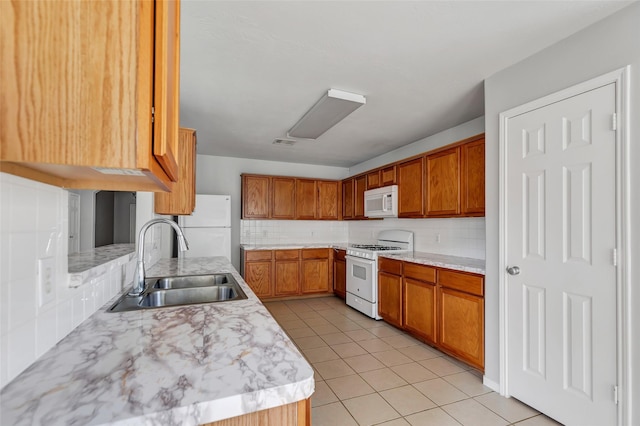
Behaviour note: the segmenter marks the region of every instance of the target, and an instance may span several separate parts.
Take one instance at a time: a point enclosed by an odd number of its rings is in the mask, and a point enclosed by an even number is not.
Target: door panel
[[[615,84],[610,84],[516,116],[507,120],[506,163],[506,264],[520,267],[520,275],[507,275],[506,293],[507,301],[508,393],[561,422],[568,424],[616,424],[616,407],[613,398],[613,388],[617,383],[616,318],[616,269],[612,262],[612,251],[616,246],[615,132],[611,128],[611,118],[615,110]]]

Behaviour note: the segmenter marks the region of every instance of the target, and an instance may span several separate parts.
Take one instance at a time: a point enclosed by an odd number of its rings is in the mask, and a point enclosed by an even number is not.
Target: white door
[[[68,216],[69,220],[68,225],[68,242],[68,254],[71,254],[79,252],[80,248],[80,196],[77,194],[69,192],[68,196]]]
[[[615,84],[610,84],[507,119],[505,200],[506,210],[506,264],[519,270],[510,269],[506,282],[507,393],[567,425],[615,425],[617,412],[614,397],[617,373],[616,271],[613,261],[613,250],[616,246],[616,204],[615,159],[616,139],[612,124],[616,101]]]

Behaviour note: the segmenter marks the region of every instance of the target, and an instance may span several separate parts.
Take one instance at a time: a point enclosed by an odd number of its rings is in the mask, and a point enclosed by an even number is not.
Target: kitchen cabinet
[[[460,148],[457,147],[426,156],[426,212],[427,216],[454,216],[459,214],[460,194],[460,181],[459,158]]]
[[[446,270],[441,270],[438,274],[438,290],[439,316],[438,346],[445,351],[458,358],[480,369],[484,369],[484,319],[483,278],[479,276]]]
[[[333,280],[334,284],[333,289],[335,294],[341,298],[345,299],[346,295],[346,251],[339,249],[334,249],[334,273]]]
[[[401,163],[397,165],[398,195],[398,216],[402,218],[413,217],[424,217],[424,158],[421,157]]]
[[[318,201],[317,214],[317,218],[321,220],[340,220],[340,202],[339,204],[341,186],[339,181],[323,181],[317,181]]]
[[[317,218],[317,204],[316,181],[309,179],[296,179],[296,219],[303,220],[313,220]]]
[[[269,297],[273,295],[272,262],[273,255],[271,250],[254,250],[245,252],[245,260],[243,269],[244,275],[243,277],[254,293],[260,298]]]
[[[381,185],[381,177],[380,170],[375,170],[377,171],[369,172],[367,175],[367,190],[372,189],[379,188]]]
[[[485,142],[484,137],[465,144],[460,147],[461,151],[461,199],[460,214],[467,216],[484,216],[485,212]]]
[[[296,179],[289,177],[279,177],[275,176],[271,178],[272,198],[271,196],[272,207],[271,218],[276,219],[287,219],[291,220],[295,219],[296,205]]]
[[[436,344],[437,340],[436,336],[437,330],[437,311],[436,304],[437,300],[436,289],[436,269],[432,267],[405,262],[404,267],[403,298],[403,320],[404,328],[423,338],[426,341],[432,344]]]
[[[90,3],[59,1],[35,2],[3,2],[1,36],[3,47],[0,51],[0,90],[3,95],[3,107],[0,113],[1,171],[66,188],[138,191],[168,191],[180,177],[178,163],[180,5],[179,1],[120,1],[113,0]]]
[[[394,165],[383,168],[380,173],[381,175],[381,186],[386,186],[393,185],[397,183],[396,176],[396,167],[397,166]]]
[[[354,203],[354,186],[355,180],[351,178],[342,181],[342,212],[343,220],[349,220],[355,218]]]
[[[332,286],[329,285],[330,269],[330,249],[307,249],[302,251],[301,259],[301,290],[303,294],[328,292]]]
[[[249,175],[242,175],[242,219],[266,219],[270,218],[270,205],[269,200],[271,179],[269,176]]]
[[[299,260],[299,250],[276,250],[274,254],[275,263],[274,296],[280,296],[295,295],[299,293],[299,277],[300,273]]]
[[[383,319],[391,324],[401,328],[403,325],[403,320],[402,310],[403,306],[402,299],[402,263],[401,261],[384,258],[379,258],[378,289],[378,313]]]
[[[171,193],[161,192],[154,193],[154,209],[156,214],[171,215],[188,215],[192,214],[195,208],[196,162],[196,131],[193,129],[181,128],[179,134],[180,147],[179,148],[179,179],[174,185]]]
[[[354,219],[366,219],[364,212],[364,193],[366,189],[367,181],[366,183],[367,177],[368,176],[364,175],[354,178]]]

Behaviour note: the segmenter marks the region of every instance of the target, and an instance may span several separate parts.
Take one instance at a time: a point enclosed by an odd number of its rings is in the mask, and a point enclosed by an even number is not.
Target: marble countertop
[[[344,242],[342,243],[306,243],[262,244],[242,244],[241,247],[245,250],[275,250],[298,249],[323,248],[328,248],[347,249],[348,243]]]
[[[226,258],[163,259],[148,270],[148,276],[180,275],[231,272],[249,298],[247,300],[117,313],[105,312],[116,299],[110,301],[4,388],[0,394],[0,423],[16,425],[48,424],[193,425],[215,421],[299,401],[310,397],[314,390],[313,369]]]
[[[135,256],[135,244],[113,244],[78,253],[70,254],[68,257],[68,273],[78,273],[86,271],[90,269],[121,257],[127,255]]]
[[[392,254],[381,254],[378,256],[415,263],[432,266],[467,272],[485,275],[485,260],[454,256],[421,252],[412,252],[414,253]]]

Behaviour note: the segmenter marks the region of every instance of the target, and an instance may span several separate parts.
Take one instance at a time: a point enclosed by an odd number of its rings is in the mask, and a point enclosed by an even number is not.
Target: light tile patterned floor
[[[558,423],[514,399],[506,399],[483,385],[480,373],[450,357],[426,345],[382,321],[375,321],[347,306],[342,299],[335,297],[324,297],[312,299],[266,302],[266,306],[315,369],[316,390],[312,398],[312,426],[386,425],[443,426],[502,426],[507,425],[530,426],[552,426]]]

